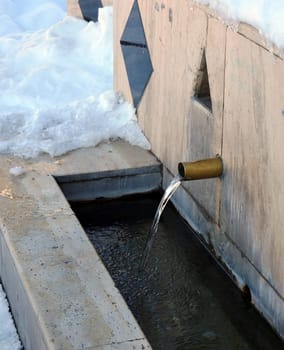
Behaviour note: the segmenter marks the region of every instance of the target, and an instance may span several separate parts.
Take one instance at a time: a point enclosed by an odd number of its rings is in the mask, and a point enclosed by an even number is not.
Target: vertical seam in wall
[[[225,101],[225,97],[226,79],[226,66],[227,42],[227,31],[228,27],[226,27],[225,40],[224,60],[224,77],[223,92],[223,96],[222,113],[222,121],[221,144],[221,157],[223,154],[223,147],[224,129],[224,113]]]
[[[227,34],[228,28],[226,25],[225,39],[224,58],[224,66],[223,77],[224,81],[223,86],[223,95],[222,112],[222,116],[221,121],[222,119],[221,134],[221,148],[220,152],[221,152],[220,156],[223,157],[223,152],[224,132],[224,118],[225,102],[225,98],[226,78],[226,72],[227,52]],[[219,205],[219,210],[217,222],[218,222],[218,226],[221,228],[221,210],[222,194],[221,196],[222,191],[221,186],[222,188],[222,183],[220,179],[220,186]]]

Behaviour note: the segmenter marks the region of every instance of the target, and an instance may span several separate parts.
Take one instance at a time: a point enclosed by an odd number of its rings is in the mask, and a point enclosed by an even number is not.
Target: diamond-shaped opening
[[[149,52],[147,45],[144,29],[137,0],[135,0],[133,5],[122,36],[120,42],[123,54],[126,69],[134,106],[137,107],[143,95],[153,70],[153,69]]]
[[[100,0],[79,0],[78,2],[84,19],[87,21],[92,21],[96,22],[98,19],[98,12],[99,8],[103,7],[102,1]]]
[[[197,76],[195,91],[195,97],[198,102],[199,102],[212,112],[212,105],[210,89],[209,81],[208,76],[207,64],[206,59],[205,50],[204,50],[199,70]]]

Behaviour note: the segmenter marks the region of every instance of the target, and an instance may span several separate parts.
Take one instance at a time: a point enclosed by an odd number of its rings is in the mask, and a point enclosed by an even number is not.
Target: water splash
[[[147,263],[157,232],[160,219],[162,213],[165,207],[172,196],[178,188],[180,185],[183,179],[180,175],[176,175],[173,179],[170,184],[165,191],[157,209],[149,234],[144,251],[143,256],[142,263],[142,267],[145,267]]]

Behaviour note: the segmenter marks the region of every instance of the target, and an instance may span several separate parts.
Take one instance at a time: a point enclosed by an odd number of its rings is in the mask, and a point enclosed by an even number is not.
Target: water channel
[[[86,204],[73,204],[73,208],[117,286],[154,349],[210,349],[215,350],[283,349],[283,344],[265,321],[245,298],[215,261],[204,248],[193,232],[182,220],[171,205],[166,208],[159,224],[159,236],[152,248],[145,268],[141,268],[141,261],[149,231],[160,198],[153,195],[148,197],[139,197],[118,200],[98,201]]]

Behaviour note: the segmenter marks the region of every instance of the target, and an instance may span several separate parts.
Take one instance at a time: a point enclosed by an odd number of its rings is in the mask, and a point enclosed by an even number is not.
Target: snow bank
[[[284,47],[284,0],[209,0],[193,0],[194,1],[206,5],[215,10],[219,13],[221,17],[227,20],[232,20],[238,22],[243,21],[257,28],[264,36],[275,44],[282,50]]]
[[[2,288],[1,283],[0,285],[0,340],[0,349],[3,350],[18,350],[22,348],[10,313],[9,314],[9,309],[5,294]]]
[[[100,10],[98,23],[89,22],[65,16],[66,2],[62,0],[31,0],[27,1],[17,0],[0,0],[0,149],[0,153],[11,153],[23,157],[35,157],[40,153],[44,152],[53,156],[62,154],[76,148],[93,146],[105,140],[121,138],[131,143],[149,149],[149,145],[137,124],[134,109],[112,90],[113,73],[112,40],[112,7],[107,7]]]
[[[27,1],[19,0],[0,0],[0,35],[7,35],[15,33],[20,33],[24,31],[32,31],[46,29],[53,24],[65,17],[67,4],[66,0],[31,0]]]

